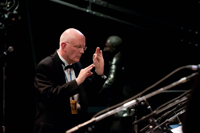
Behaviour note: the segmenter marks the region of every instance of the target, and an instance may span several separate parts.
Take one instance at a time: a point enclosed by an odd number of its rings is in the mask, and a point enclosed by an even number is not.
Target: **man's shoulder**
[[[39,61],[39,62],[36,67],[37,69],[42,68],[47,68],[51,66],[53,66],[53,60],[52,55],[48,55],[50,56],[47,56]]]
[[[41,60],[40,61],[38,64],[48,64],[53,61],[52,59],[52,55],[48,56],[44,58]]]
[[[55,53],[45,57],[41,60],[40,61],[38,64],[44,64],[45,65],[46,64],[47,65],[52,63],[54,59],[58,59],[58,56],[56,52]]]

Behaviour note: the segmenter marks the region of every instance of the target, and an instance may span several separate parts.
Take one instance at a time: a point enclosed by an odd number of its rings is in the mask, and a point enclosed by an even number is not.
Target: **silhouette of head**
[[[121,43],[122,45],[122,39],[118,36],[114,35],[109,37],[108,38],[106,42],[105,46],[103,50],[104,52],[117,53],[119,50],[120,52]]]

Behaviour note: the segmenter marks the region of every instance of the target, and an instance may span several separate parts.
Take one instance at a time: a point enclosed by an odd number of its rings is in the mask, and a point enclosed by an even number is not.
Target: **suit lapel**
[[[52,56],[53,61],[54,63],[54,67],[55,67],[57,72],[58,72],[60,83],[63,84],[66,82],[65,79],[64,71],[61,64],[62,64],[62,62],[59,57],[56,51]],[[58,65],[59,64],[61,65]]]

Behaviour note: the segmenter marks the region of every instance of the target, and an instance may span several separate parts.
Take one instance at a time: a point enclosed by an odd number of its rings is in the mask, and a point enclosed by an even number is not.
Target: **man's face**
[[[66,42],[66,46],[65,48],[66,52],[65,53],[65,57],[67,60],[69,64],[79,62],[81,57],[84,52],[85,48],[85,41],[79,40],[72,42]]]

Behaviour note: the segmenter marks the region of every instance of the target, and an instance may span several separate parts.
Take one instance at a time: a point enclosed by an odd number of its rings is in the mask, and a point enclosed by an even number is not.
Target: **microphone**
[[[200,64],[196,65],[187,65],[186,68],[190,69],[195,71],[200,69]]]
[[[3,52],[0,56],[0,58],[2,58],[9,54],[9,53],[13,52],[14,48],[11,46],[9,46],[7,50]]]
[[[153,112],[153,111],[149,103],[145,98],[144,100],[147,106],[147,109],[151,111],[149,112]]]

